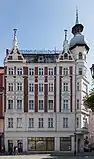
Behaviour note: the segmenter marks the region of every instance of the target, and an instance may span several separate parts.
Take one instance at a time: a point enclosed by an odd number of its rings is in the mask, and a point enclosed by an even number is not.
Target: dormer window
[[[79,59],[82,59],[82,54],[83,53],[79,52]]]
[[[66,52],[64,55],[64,59],[68,59],[68,54]]]

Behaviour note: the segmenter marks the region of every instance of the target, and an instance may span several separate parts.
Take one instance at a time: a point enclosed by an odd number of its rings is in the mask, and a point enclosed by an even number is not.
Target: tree
[[[94,79],[92,83],[92,88],[89,94],[84,97],[84,105],[88,108],[92,110],[93,113],[94,111]]]

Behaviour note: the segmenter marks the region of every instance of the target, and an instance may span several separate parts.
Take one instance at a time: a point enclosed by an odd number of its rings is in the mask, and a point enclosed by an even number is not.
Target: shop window
[[[60,151],[71,151],[71,138],[69,137],[61,137],[60,140]]]

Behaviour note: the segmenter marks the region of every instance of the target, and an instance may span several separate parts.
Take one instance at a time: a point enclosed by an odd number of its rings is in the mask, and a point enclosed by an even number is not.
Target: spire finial
[[[64,32],[65,30],[65,42],[67,39],[67,30],[65,28]]]
[[[14,33],[13,46],[15,48],[17,48],[17,39],[16,35],[17,29],[13,29]]]
[[[67,53],[67,52],[69,48],[67,37],[67,30],[64,30],[65,34],[65,38],[63,44],[63,51]]]
[[[78,12],[78,7],[76,7],[76,24],[79,24]]]

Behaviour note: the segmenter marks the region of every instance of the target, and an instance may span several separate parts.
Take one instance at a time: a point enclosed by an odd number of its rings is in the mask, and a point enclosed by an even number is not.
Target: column
[[[74,136],[71,136],[71,151],[74,152]]]
[[[60,138],[59,137],[55,137],[55,151],[60,151]]]
[[[23,151],[26,152],[27,150],[27,138],[23,138]]]

